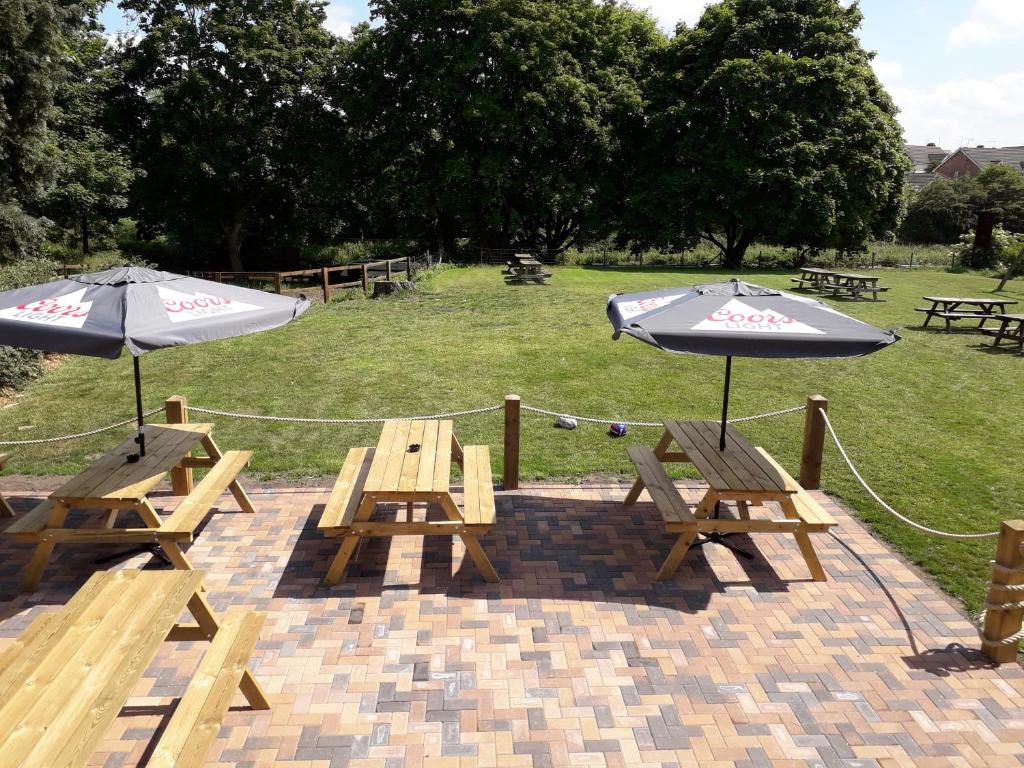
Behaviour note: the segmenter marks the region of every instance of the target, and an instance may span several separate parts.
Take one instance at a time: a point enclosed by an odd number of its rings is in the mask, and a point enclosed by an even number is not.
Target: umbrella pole
[[[141,377],[139,357],[133,355],[134,378],[136,399],[137,421],[138,432],[136,440],[139,446],[139,456],[145,456],[145,450],[144,419],[142,393]]]
[[[732,360],[732,356],[727,356],[723,400],[720,440],[720,451],[724,451],[726,447],[726,435],[728,420],[729,400],[731,384]]]

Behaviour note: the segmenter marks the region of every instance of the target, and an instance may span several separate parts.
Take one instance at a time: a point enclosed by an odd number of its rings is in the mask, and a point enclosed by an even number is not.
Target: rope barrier
[[[422,421],[478,415],[502,410],[503,406],[499,405],[455,412],[421,416],[338,419],[298,417],[286,417],[244,413],[197,407],[188,405],[189,411],[210,415],[248,420],[283,423],[333,425],[355,425],[378,424],[396,420]]]
[[[0,441],[0,446],[26,446],[48,444],[79,439],[110,431],[136,422],[136,418],[132,417],[123,421],[107,426],[84,432],[68,435],[55,437],[16,441]],[[143,416],[147,417],[163,411],[163,408],[157,408],[144,413]]]
[[[918,530],[931,535],[958,540],[975,540],[999,537],[999,532],[979,533],[956,533],[930,528],[914,521],[898,512],[880,497],[863,478],[850,458],[836,433],[826,412],[822,410],[821,414],[827,428],[840,454],[853,475],[871,497],[887,512],[902,522]]]
[[[664,426],[664,422],[629,421],[616,418],[582,416],[564,412],[558,412],[522,404],[520,410],[536,414],[555,418],[564,417],[573,419],[577,422],[606,425],[612,423],[620,423],[630,427],[647,428],[660,428]],[[769,418],[787,415],[797,412],[805,412],[805,406],[797,406],[795,407],[752,416],[727,420],[732,424],[744,423]]]

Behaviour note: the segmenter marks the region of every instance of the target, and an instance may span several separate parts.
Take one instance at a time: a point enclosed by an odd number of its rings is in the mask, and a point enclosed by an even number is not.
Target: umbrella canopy
[[[726,282],[611,297],[606,310],[617,337],[623,333],[669,352],[737,357],[783,358],[837,358],[861,356],[880,350],[900,339],[894,332],[880,329],[841,313],[819,301],[735,280]]]
[[[298,299],[139,267],[123,267],[72,277],[0,293],[0,345],[105,358],[118,358],[124,348],[133,356],[141,454],[146,452],[142,430],[142,403],[138,357],[151,350],[240,336],[275,328],[290,322],[308,309],[310,302],[303,296]]]
[[[68,278],[0,293],[0,344],[63,353],[117,359],[125,347],[135,357],[152,350],[250,334],[284,325],[308,310],[309,303],[304,297],[294,298],[144,268],[122,267]]]
[[[733,357],[790,358],[840,358],[866,355],[884,348],[900,340],[895,332],[880,329],[841,313],[819,301],[735,280],[726,282],[641,293],[611,296],[606,310],[617,338],[624,333],[660,349],[677,353],[723,356],[727,358],[720,447],[724,451],[728,416],[728,401]]]

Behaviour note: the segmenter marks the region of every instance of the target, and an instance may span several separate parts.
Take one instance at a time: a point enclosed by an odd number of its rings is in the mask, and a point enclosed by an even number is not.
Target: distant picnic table
[[[945,322],[946,331],[951,332],[951,322],[962,320],[979,320],[975,330],[983,330],[987,321],[997,319],[999,315],[1006,314],[1006,306],[1018,304],[1017,301],[1007,299],[923,296],[924,301],[931,302],[931,307],[919,307],[914,310],[927,314],[922,327],[928,327],[931,320],[935,317],[941,317]]]
[[[519,253],[512,256],[506,263],[506,269],[503,273],[507,284],[523,284],[527,283],[544,284],[547,277],[551,277],[551,273],[545,270],[544,264],[530,254]]]
[[[878,286],[880,280],[878,276],[839,272],[831,270],[816,268],[802,268],[799,278],[790,278],[791,282],[797,283],[800,288],[809,287],[823,293],[831,293],[834,297],[847,296],[857,299],[861,298],[862,294],[870,294],[874,300],[878,300],[878,294],[887,291],[887,287]]]
[[[997,314],[994,319],[1000,322],[1000,328],[982,329],[982,333],[994,337],[993,347],[999,347],[1004,340],[1017,345],[1019,351],[1024,352],[1024,314]]]

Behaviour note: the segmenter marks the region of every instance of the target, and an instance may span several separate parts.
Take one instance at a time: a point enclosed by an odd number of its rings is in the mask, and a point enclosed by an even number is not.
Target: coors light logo
[[[227,297],[197,292],[193,294],[175,291],[164,287],[158,287],[160,298],[169,319],[173,323],[187,322],[217,315],[243,313],[261,309],[260,307],[231,299]]]
[[[71,293],[53,298],[46,298],[28,302],[12,307],[0,310],[0,318],[55,327],[82,328],[92,307],[92,301],[83,301],[86,288]]]
[[[825,332],[811,327],[792,318],[783,313],[774,311],[769,308],[761,311],[734,299],[693,327],[693,330],[740,332],[746,333],[824,335]]]

